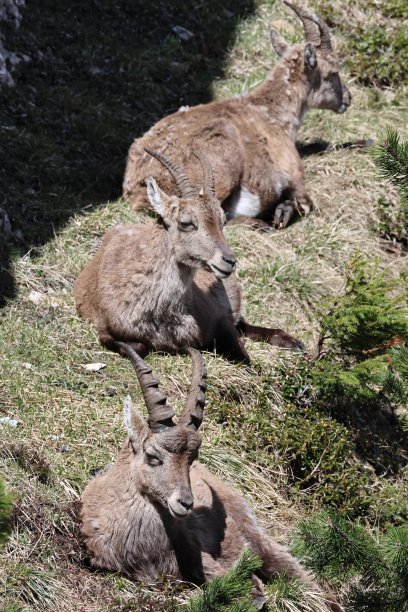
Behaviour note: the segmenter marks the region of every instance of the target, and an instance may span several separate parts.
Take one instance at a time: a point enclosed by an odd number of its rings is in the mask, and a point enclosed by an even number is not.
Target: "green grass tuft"
[[[37,570],[24,563],[11,563],[7,565],[6,574],[1,577],[0,582],[3,592],[8,597],[17,599],[35,608],[40,609],[47,608],[57,603],[60,597],[61,584],[57,577],[50,573]]]

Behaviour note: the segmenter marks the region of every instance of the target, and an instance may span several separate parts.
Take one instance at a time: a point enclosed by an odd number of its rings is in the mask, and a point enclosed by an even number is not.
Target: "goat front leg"
[[[139,354],[143,358],[147,356],[149,352],[148,347],[143,343],[135,341],[130,341],[126,340],[120,341],[116,340],[108,333],[102,333],[99,335],[99,339],[102,345],[111,350],[118,353],[123,356],[128,356],[121,343],[123,343],[129,346]]]
[[[313,201],[306,191],[303,181],[303,179],[293,191],[290,198],[281,203],[276,207],[274,217],[274,222],[273,224],[276,229],[286,227],[293,216],[295,212],[304,217],[308,216],[313,208]]]
[[[228,221],[228,225],[243,225],[248,226],[256,230],[259,230],[260,232],[269,233],[274,231],[274,228],[270,224],[263,220],[258,218],[244,215],[240,215],[229,220]]]
[[[231,361],[248,364],[250,363],[250,359],[237,330],[233,322],[227,319],[223,319],[219,323],[217,327],[214,344],[219,353]]]
[[[301,351],[305,348],[302,342],[280,329],[275,329],[257,326],[249,324],[242,317],[237,325],[238,331],[244,336],[255,341],[261,341],[266,342],[273,346]]]
[[[276,207],[274,216],[274,220],[273,224],[276,229],[285,228],[293,216],[296,209],[296,203],[290,200],[285,200],[287,201],[281,203]]]
[[[252,602],[255,608],[259,610],[263,610],[265,605],[266,601],[264,586],[260,578],[256,575],[252,575],[251,579],[253,584],[252,597]]]

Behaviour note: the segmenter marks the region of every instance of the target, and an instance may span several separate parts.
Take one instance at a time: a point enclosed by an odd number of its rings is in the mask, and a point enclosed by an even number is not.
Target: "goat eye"
[[[193,222],[185,220],[186,221],[180,221],[180,226],[182,230],[187,231],[192,231],[197,229]]]
[[[160,458],[153,454],[149,453],[146,452],[146,456],[148,464],[152,466],[157,466],[162,464],[162,462]]]

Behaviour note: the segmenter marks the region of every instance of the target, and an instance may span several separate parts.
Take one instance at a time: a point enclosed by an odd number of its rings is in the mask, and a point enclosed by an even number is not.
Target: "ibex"
[[[186,168],[196,185],[198,174],[190,148],[197,147],[209,157],[217,179],[216,194],[229,218],[263,227],[271,227],[264,221],[250,221],[255,217],[274,215],[274,227],[286,227],[295,210],[307,216],[314,205],[305,188],[302,162],[295,145],[296,138],[306,112],[311,108],[329,109],[341,114],[346,111],[351,101],[350,93],[340,80],[338,62],[332,46],[328,27],[322,18],[308,14],[285,0],[302,21],[307,43],[290,46],[275,29],[271,30],[270,37],[273,48],[281,58],[263,83],[247,94],[190,108],[185,107],[159,121],[143,136],[135,140],[129,151],[123,186],[124,197],[137,207],[149,207],[145,192],[146,178],[152,174],[160,181],[167,193],[174,194],[174,186],[155,162],[145,155],[144,148],[150,147],[173,158]]]
[[[201,439],[197,432],[203,419],[205,383],[206,373],[202,356],[195,349],[190,350],[193,361],[192,381],[184,408],[177,425],[173,419],[175,412],[166,402],[166,396],[160,391],[149,367],[131,347],[121,343],[123,351],[129,356],[137,373],[148,412],[148,424],[133,407],[129,397],[125,402],[125,423],[128,435],[115,462],[89,482],[82,494],[81,531],[93,565],[97,567],[126,573],[135,580],[150,582],[166,575],[200,584],[229,570],[247,547],[257,554],[263,562],[258,576],[253,576],[254,596],[261,607],[263,587],[261,579],[269,580],[281,572],[321,592],[310,575],[288,551],[260,529],[250,508],[240,494],[215,476],[197,461]],[[337,603],[326,600],[327,605],[337,611],[342,610]]]
[[[78,311],[96,324],[101,343],[114,350],[118,350],[114,340],[129,342],[142,357],[152,349],[175,352],[188,346],[217,351],[232,360],[248,362],[249,358],[241,339],[241,335],[285,348],[302,349],[302,343],[281,330],[258,327],[249,324],[242,318],[240,289],[235,274],[236,258],[225,241],[222,230],[225,215],[215,195],[213,173],[208,161],[200,152],[195,152],[202,166],[204,177],[203,196],[192,184],[188,176],[178,164],[154,151],[148,150],[150,154],[158,159],[169,171],[179,188],[180,197],[166,195],[152,178],[148,179],[147,188],[149,200],[159,216],[158,223],[121,226],[112,228],[107,232],[98,251],[79,277],[75,286],[75,298]]]

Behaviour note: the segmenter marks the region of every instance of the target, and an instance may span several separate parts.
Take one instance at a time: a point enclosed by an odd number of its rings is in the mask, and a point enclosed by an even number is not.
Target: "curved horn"
[[[173,409],[166,404],[167,397],[159,388],[159,382],[153,377],[151,368],[145,362],[132,347],[123,342],[115,341],[115,345],[126,353],[132,363],[137,375],[143,395],[148,412],[148,422],[150,428],[155,434],[176,424],[171,420],[175,413]]]
[[[334,50],[331,43],[330,32],[329,28],[326,23],[321,17],[317,16],[315,22],[318,26],[320,31],[320,36],[321,42],[320,47],[322,51],[328,52]]]
[[[193,364],[192,378],[190,387],[183,411],[179,420],[179,424],[198,430],[202,422],[205,402],[205,396],[207,372],[205,366],[204,360],[200,352],[192,348],[187,349],[191,356]]]
[[[201,151],[195,149],[191,149],[193,154],[199,161],[201,165],[203,172],[203,179],[204,183],[203,188],[203,196],[212,199],[216,199],[215,188],[215,181],[213,172],[211,164],[209,160]]]
[[[284,2],[287,6],[293,10],[302,22],[305,32],[306,42],[314,43],[317,47],[321,44],[321,40],[318,32],[315,26],[318,26],[320,31],[320,27],[318,22],[318,18],[305,12],[295,5],[291,3],[286,0]]]
[[[178,164],[164,155],[145,146],[145,151],[150,155],[155,158],[170,172],[176,183],[182,198],[187,198],[197,196],[197,190],[193,186],[189,177]]]

